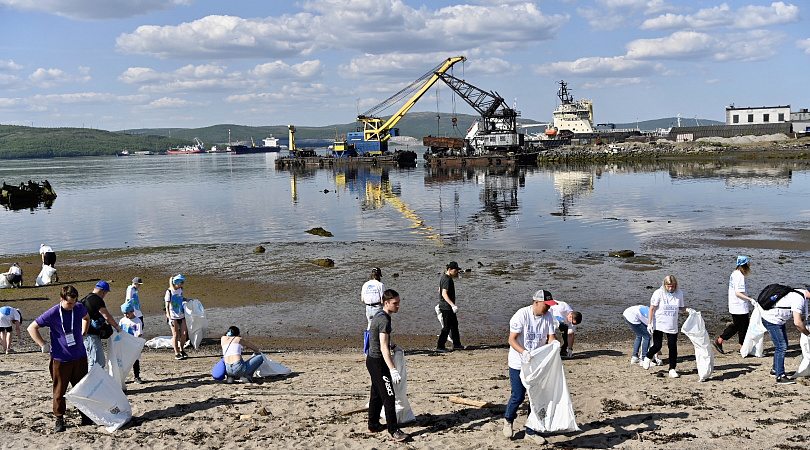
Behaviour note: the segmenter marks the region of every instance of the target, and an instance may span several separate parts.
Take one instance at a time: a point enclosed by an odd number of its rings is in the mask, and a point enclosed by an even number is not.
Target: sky
[[[727,105],[742,107],[790,105],[793,112],[810,107],[810,22],[810,2],[663,0],[561,0],[555,1],[475,0],[0,0],[0,124],[42,127],[87,127],[114,131],[137,128],[195,128],[219,124],[320,126],[349,123],[450,57],[465,56],[449,73],[487,91],[495,91],[527,119],[551,122],[559,80],[564,80],[575,98],[593,100],[596,123],[623,123],[682,115],[684,125],[694,125],[700,119],[724,120]],[[443,120],[450,120],[453,113],[475,114],[471,108],[440,81],[423,96],[411,111],[439,112]],[[383,116],[395,113],[396,107],[378,112]]]

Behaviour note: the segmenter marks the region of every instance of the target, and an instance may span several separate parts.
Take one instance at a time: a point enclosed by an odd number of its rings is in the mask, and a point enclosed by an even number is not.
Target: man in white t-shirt
[[[562,339],[562,344],[560,348],[560,353],[561,357],[573,357],[573,352],[575,336],[576,326],[580,324],[582,319],[582,313],[572,310],[568,303],[561,301],[556,301],[556,305],[550,307],[551,312],[557,322],[559,329],[559,334]]]
[[[520,378],[522,363],[531,359],[531,351],[535,349],[551,343],[555,340],[555,320],[550,311],[550,307],[557,304],[553,299],[552,294],[546,290],[538,290],[533,297],[533,304],[519,309],[510,320],[510,332],[508,340],[510,347],[508,357],[508,361],[511,389],[511,395],[506,408],[503,431],[504,436],[511,439],[513,435],[513,423],[517,415],[517,411],[526,396],[526,389]],[[524,438],[539,443],[545,443],[545,439],[527,426]]]
[[[4,306],[0,308],[0,343],[5,354],[7,354],[11,352],[12,333],[13,329],[15,326],[19,343],[22,344],[20,329],[20,324],[22,321],[20,310],[9,306]]]
[[[383,293],[386,290],[384,285],[381,281],[381,269],[375,266],[371,271],[370,280],[364,283],[361,289],[361,300],[365,307],[368,324],[367,325],[367,329],[369,329],[374,316],[383,309],[381,301]]]
[[[763,311],[761,316],[763,324],[769,333],[774,344],[775,349],[771,375],[775,375],[777,384],[795,384],[795,381],[785,375],[784,360],[788,343],[787,339],[786,324],[791,318],[798,331],[809,337],[810,333],[803,320],[807,313],[807,299],[810,294],[807,288],[790,292],[775,303],[772,308]]]
[[[12,286],[20,287],[22,286],[23,278],[22,280],[23,275],[22,270],[18,263],[14,262],[11,266],[8,271],[5,275],[8,281]]]

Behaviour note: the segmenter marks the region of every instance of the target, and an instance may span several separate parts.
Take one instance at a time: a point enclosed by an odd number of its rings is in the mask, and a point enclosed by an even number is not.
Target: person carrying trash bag
[[[39,345],[42,353],[49,353],[50,358],[49,369],[53,383],[53,413],[56,418],[54,432],[63,432],[66,428],[64,416],[66,409],[65,393],[69,384],[76,386],[88,372],[87,355],[82,335],[90,325],[90,318],[84,306],[78,302],[78,292],[72,285],[66,285],[61,288],[60,295],[60,302],[46,311],[31,323],[27,330],[33,341]],[[43,327],[48,327],[50,331],[50,344],[46,343],[38,330]],[[81,425],[93,425],[92,421],[81,412]]]
[[[404,441],[410,437],[399,428],[396,411],[396,402],[394,385],[401,383],[401,376],[396,368],[391,354],[392,342],[390,336],[392,329],[390,315],[398,312],[400,304],[399,294],[392,289],[387,289],[383,294],[382,300],[383,308],[372,320],[369,337],[369,350],[366,360],[366,366],[371,379],[371,386],[368,413],[368,433],[377,433],[387,429],[393,440],[398,441]],[[383,407],[385,411],[386,425],[380,424],[380,417]]]
[[[728,289],[728,304],[729,312],[732,317],[732,322],[728,325],[717,339],[712,341],[712,344],[717,351],[722,354],[726,353],[722,344],[737,334],[739,343],[739,348],[742,348],[749,325],[749,314],[751,310],[751,304],[756,301],[746,295],[746,277],[751,273],[750,264],[750,259],[748,256],[740,255],[737,257],[735,270],[730,274]]]
[[[511,395],[506,408],[503,426],[503,435],[510,440],[514,436],[513,423],[517,416],[517,412],[526,395],[526,388],[521,379],[521,371],[524,363],[529,362],[532,358],[532,351],[545,345],[556,342],[555,329],[555,320],[550,311],[550,307],[556,304],[551,293],[546,290],[537,290],[533,296],[533,304],[518,310],[510,320],[508,365],[511,388]],[[546,440],[527,424],[524,438],[543,445]]]
[[[810,288],[801,290],[792,290],[780,298],[767,309],[763,308],[762,315],[762,323],[767,330],[774,344],[775,349],[773,363],[770,374],[776,377],[776,384],[795,384],[795,380],[785,375],[784,360],[788,342],[787,338],[786,323],[791,320],[799,332],[806,336],[810,335],[810,331],[804,323],[804,316],[807,312],[807,299],[810,295]],[[763,297],[762,293],[758,297],[758,301]]]

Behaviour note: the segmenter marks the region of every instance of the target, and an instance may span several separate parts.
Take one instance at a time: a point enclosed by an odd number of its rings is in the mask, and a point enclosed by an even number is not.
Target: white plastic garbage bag
[[[685,334],[691,341],[694,347],[697,369],[698,369],[699,381],[705,381],[713,373],[715,354],[711,344],[711,340],[700,311],[692,310],[681,328],[681,332]]]
[[[0,274],[0,289],[11,288],[13,287],[11,283],[8,280],[8,279],[5,274]]]
[[[72,402],[77,408],[97,424],[105,427],[108,432],[112,433],[121,427],[131,419],[132,415],[131,407],[125,395],[115,380],[95,363],[85,377],[66,394],[66,398]]]
[[[172,337],[170,336],[157,336],[145,342],[145,346],[153,349],[166,348],[173,348]]]
[[[198,349],[203,338],[207,327],[209,323],[202,304],[198,299],[188,299],[183,305],[187,328],[189,341],[194,348]]]
[[[810,337],[802,334],[800,338],[800,345],[802,352],[802,359],[794,377],[806,377],[810,376]]]
[[[539,432],[578,431],[572,402],[566,379],[563,365],[559,352],[560,344],[558,340],[535,349],[531,352],[532,358],[528,363],[523,363],[520,376],[529,396],[531,411],[525,426]]]
[[[120,332],[113,330],[113,333],[108,340],[107,370],[110,376],[119,383],[122,390],[125,390],[125,381],[136,360],[139,358],[145,342],[145,339],[133,336],[125,332]]]
[[[36,279],[36,286],[44,286],[50,284],[53,280],[56,273],[56,269],[47,265],[43,265],[42,269]]]
[[[767,330],[762,323],[761,317],[762,313],[762,310],[759,304],[754,304],[754,309],[750,318],[748,327],[744,341],[740,349],[740,353],[742,357],[745,357],[752,354],[757,357],[764,357],[764,337]]]
[[[278,376],[283,375],[288,375],[291,373],[291,369],[279,363],[277,363],[269,359],[266,355],[262,354],[263,359],[263,363],[259,367],[255,373],[255,376],[260,377]]]
[[[395,409],[397,417],[397,423],[400,424],[414,422],[416,419],[407,397],[407,371],[405,361],[404,350],[397,346],[392,356],[393,362],[401,377],[400,383],[393,385],[395,396]]]

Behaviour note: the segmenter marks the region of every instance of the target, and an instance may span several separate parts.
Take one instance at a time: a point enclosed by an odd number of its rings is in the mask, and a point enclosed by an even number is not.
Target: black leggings
[[[724,341],[728,340],[736,334],[738,334],[740,346],[743,343],[746,335],[750,320],[748,314],[732,314],[732,323],[721,333],[720,338]]]
[[[669,361],[669,369],[675,369],[677,361],[677,333],[671,334],[658,330],[654,330],[653,335],[653,344],[648,351],[646,357],[651,359],[661,350],[663,343],[663,337],[666,333],[669,353],[668,361]]]

